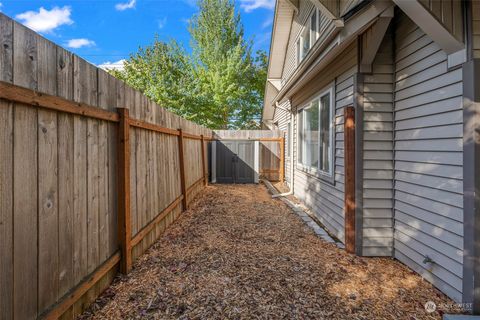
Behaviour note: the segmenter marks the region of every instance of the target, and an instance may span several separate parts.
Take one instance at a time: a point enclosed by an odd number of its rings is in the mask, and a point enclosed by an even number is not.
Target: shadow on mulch
[[[79,319],[325,319],[440,319],[444,312],[453,313],[462,311],[454,307],[454,302],[406,267],[393,259],[356,257],[320,239],[282,202],[271,198],[263,185],[218,185],[209,187],[194,203],[135,264],[132,272],[127,276],[118,276],[114,282]],[[433,301],[438,307],[434,313],[426,313],[424,306],[427,301]]]

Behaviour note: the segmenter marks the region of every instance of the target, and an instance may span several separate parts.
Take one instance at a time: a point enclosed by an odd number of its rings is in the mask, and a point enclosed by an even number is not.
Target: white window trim
[[[335,163],[334,165],[335,157],[335,118],[334,118],[336,106],[334,92],[335,85],[333,83],[313,97],[301,107],[297,109],[296,120],[297,125],[296,140],[297,138],[296,149],[297,156],[296,163],[297,169],[318,177],[328,181],[334,184],[335,168]],[[329,116],[330,118],[329,125],[330,133],[331,151],[329,155],[329,171],[327,172],[319,169],[320,161],[320,145],[317,149],[319,159],[317,168],[305,166],[301,161],[299,156],[300,152],[300,144],[302,143],[300,137],[301,134],[298,129],[299,127],[299,121],[300,111],[308,109],[313,101],[318,100],[320,109],[320,98],[330,93],[330,112]],[[302,119],[302,132],[305,124],[304,120],[305,113],[301,113]],[[302,155],[301,160],[305,159],[305,149],[302,145]],[[320,135],[322,129],[319,127],[318,134]],[[319,120],[319,125],[320,127],[320,119]],[[318,116],[320,117],[320,111]],[[318,141],[320,142],[320,136]]]

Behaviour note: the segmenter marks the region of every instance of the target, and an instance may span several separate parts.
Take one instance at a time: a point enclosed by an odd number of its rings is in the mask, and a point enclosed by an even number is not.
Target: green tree
[[[126,62],[124,71],[112,71],[113,74],[144,93],[159,104],[188,119],[214,129],[226,129],[231,128],[246,129],[259,128],[259,121],[262,107],[267,68],[267,54],[261,50],[252,56],[252,40],[245,40],[244,30],[238,13],[232,0],[198,0],[199,12],[192,17],[189,29],[191,40],[192,53],[188,54],[176,41],[166,43],[155,38],[152,45],[140,49]]]
[[[190,56],[186,54],[184,50],[174,39],[167,43],[159,41],[156,37],[153,44],[143,48],[139,48],[138,52],[132,55],[124,64],[124,70],[110,70],[113,75],[127,83],[134,88],[142,92],[148,97],[162,106],[183,117],[203,125],[211,126],[208,117],[205,117],[206,106],[208,102],[202,95],[194,78],[193,64]]]
[[[192,18],[189,28],[192,38],[191,43],[195,65],[196,77],[200,83],[203,92],[207,93],[211,98],[212,113],[216,115],[215,124],[218,129],[259,127],[259,117],[263,100],[263,94],[266,78],[265,54],[260,52],[256,60],[252,55],[252,41],[245,39],[243,26],[239,15],[232,0],[198,0],[199,12]]]

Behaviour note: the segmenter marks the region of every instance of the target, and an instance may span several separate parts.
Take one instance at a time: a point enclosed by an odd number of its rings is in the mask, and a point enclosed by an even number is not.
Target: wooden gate
[[[211,182],[216,183],[257,183],[260,178],[272,181],[284,181],[285,163],[284,159],[285,151],[285,146],[284,139],[279,131],[259,130],[225,130],[213,132],[215,141],[212,142]]]

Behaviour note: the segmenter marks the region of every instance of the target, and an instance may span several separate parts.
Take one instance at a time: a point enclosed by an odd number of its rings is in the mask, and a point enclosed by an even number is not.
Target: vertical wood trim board
[[[355,109],[352,107],[344,107],[344,136],[345,158],[345,234],[345,246],[348,253],[355,253],[355,243],[356,239],[355,234],[355,159]]]

